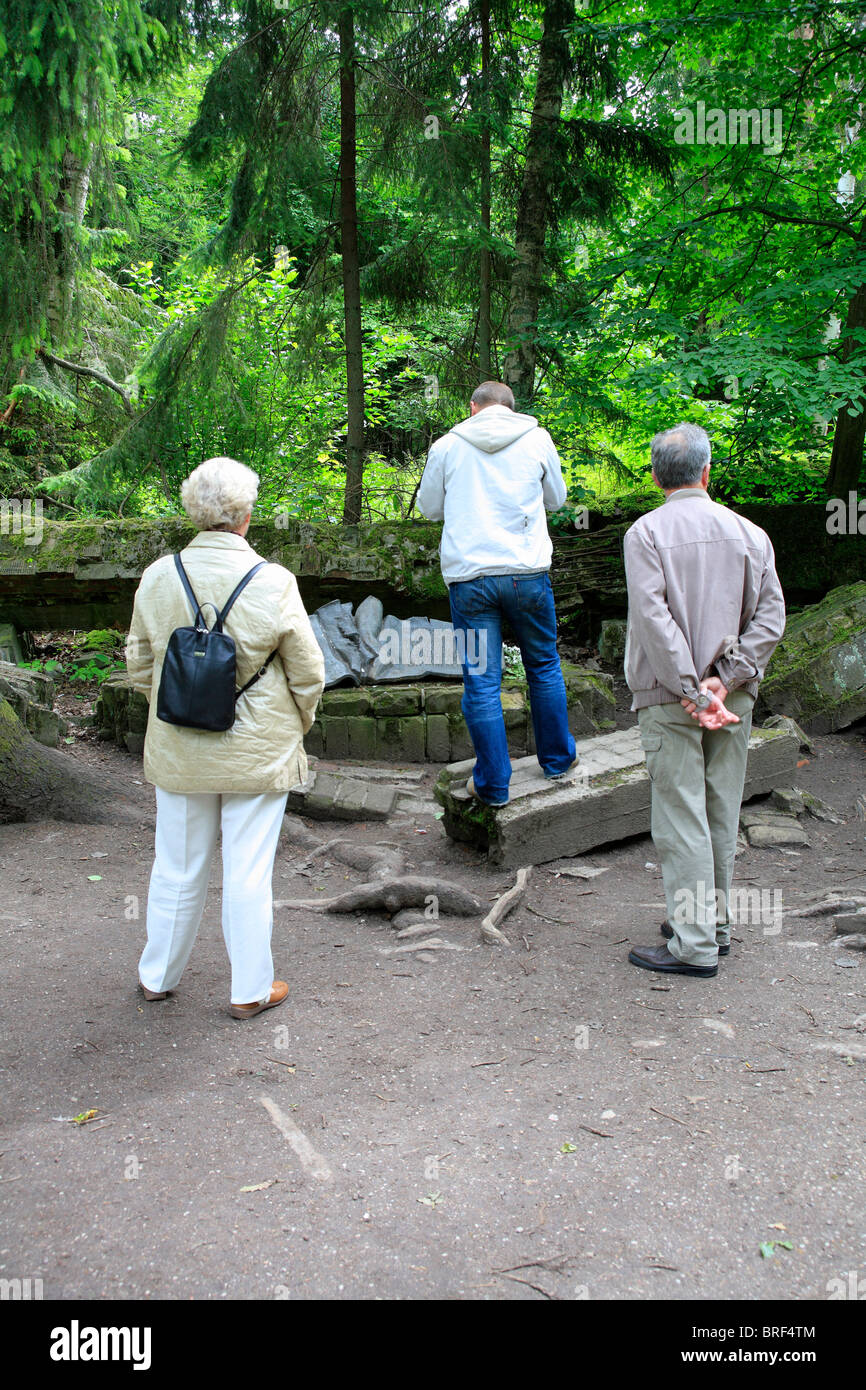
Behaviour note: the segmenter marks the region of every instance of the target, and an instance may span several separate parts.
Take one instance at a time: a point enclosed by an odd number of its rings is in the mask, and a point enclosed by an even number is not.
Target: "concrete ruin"
[[[613,733],[576,741],[580,763],[572,780],[560,784],[546,781],[534,756],[514,761],[509,803],[503,809],[484,806],[465,790],[475,760],[467,759],[444,768],[433,791],[444,811],[443,824],[449,836],[487,850],[489,862],[501,868],[515,868],[571,856],[650,830],[650,786],[638,726]],[[799,754],[799,740],[788,731],[752,728],[743,801],[791,784]]]
[[[85,630],[110,626],[128,629],[135,589],[143,569],[158,557],[182,549],[195,533],[186,519],[57,521],[41,518],[27,527],[9,516],[0,523],[0,622],[11,622],[20,633],[48,628]],[[415,520],[342,526],[278,516],[252,524],[248,539],[257,552],[295,572],[308,612],[334,599],[357,604],[371,593],[400,619],[418,611],[448,621],[448,595],[439,568],[440,523]],[[602,619],[625,617],[626,589],[622,555],[622,534],[647,506],[634,509],[616,508],[611,514],[589,511],[587,527],[574,533],[554,535],[551,576],[560,620],[573,626],[582,638],[595,641]],[[749,505],[736,509],[764,528],[773,542],[778,571],[789,602],[809,603],[820,599],[831,585],[866,579],[866,549],[859,535],[828,535],[822,504]]]
[[[759,693],[758,710],[793,717],[806,733],[819,734],[841,729],[866,716],[866,581],[832,589],[820,603],[809,607],[789,618],[785,634],[772,657]]]
[[[306,752],[332,761],[377,759],[388,762],[444,763],[472,756],[473,750],[461,709],[462,683],[415,682],[389,685],[373,685],[325,690],[315,723],[305,739]],[[95,722],[101,737],[114,741],[136,755],[142,753],[148,717],[148,701],[121,675],[105,682],[96,703]],[[577,737],[609,730],[614,725],[615,707],[612,677],[563,662],[570,729]],[[501,697],[511,756],[519,758],[534,752],[535,745],[524,682],[505,680]]]

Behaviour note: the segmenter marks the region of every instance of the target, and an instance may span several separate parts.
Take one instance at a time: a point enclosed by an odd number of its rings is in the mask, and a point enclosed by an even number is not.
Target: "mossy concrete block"
[[[22,647],[15,627],[10,623],[0,623],[0,660],[12,664],[16,664],[24,659]]]
[[[378,755],[392,761],[424,762],[426,752],[426,720],[421,714],[416,716],[396,719],[376,719],[376,731]]]
[[[474,750],[465,721],[462,714],[447,714],[449,731],[452,761],[470,758],[474,757]]]
[[[463,684],[446,685],[426,685],[422,687],[425,711],[430,715],[460,714],[463,694]]]
[[[128,752],[135,756],[140,756],[143,754],[145,741],[145,733],[128,731],[124,737],[124,743]]]
[[[451,757],[449,726],[448,717],[442,713],[426,714],[426,760],[435,763],[447,763]]]
[[[615,664],[621,667],[624,660],[627,624],[625,620],[617,619],[609,619],[602,622],[598,646],[600,659],[610,664]]]
[[[375,719],[369,716],[359,716],[347,716],[346,723],[348,734],[348,757],[359,760],[373,760],[377,755],[377,731]]]
[[[324,692],[322,700],[322,710],[325,715],[336,717],[351,717],[369,715],[373,707],[371,693],[369,688],[358,687],[351,689],[337,689]]]
[[[310,756],[320,757],[324,756],[324,743],[321,723],[318,718],[304,737],[304,746],[306,753]]]
[[[525,731],[526,722],[527,704],[522,691],[518,689],[508,689],[502,691],[500,697],[506,731],[521,728]]]
[[[56,748],[60,739],[68,733],[67,721],[52,710],[40,705],[29,703],[26,708],[23,721],[31,736],[39,743],[47,747]]]
[[[866,715],[866,581],[832,589],[821,602],[810,606],[789,619],[785,634],[772,656],[759,692],[757,712],[786,715],[798,722],[807,734],[827,733],[847,726]]]
[[[369,687],[373,710],[378,720],[402,718],[420,713],[422,706],[422,694],[420,685],[409,684],[404,686],[373,686]]]
[[[138,690],[130,689],[126,705],[125,728],[128,733],[143,735],[146,731],[149,717],[149,704],[144,694]]]
[[[613,690],[613,676],[606,673],[592,671],[563,661],[562,668],[568,709],[569,727],[573,734],[581,736],[614,729],[616,720],[616,705]]]
[[[346,718],[334,717],[322,715],[321,722],[324,744],[324,756],[329,760],[338,760],[349,756],[349,744],[348,723]]]

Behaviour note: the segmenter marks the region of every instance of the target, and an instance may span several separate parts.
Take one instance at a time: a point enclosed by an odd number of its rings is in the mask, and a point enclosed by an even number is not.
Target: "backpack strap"
[[[201,607],[196,597],[178,552],[174,556],[175,566],[193,609],[194,621],[197,628],[201,618],[201,626],[205,625]]]
[[[245,685],[241,689],[236,692],[235,699],[236,701],[258,681],[266,672],[270,664],[274,659],[277,654],[276,648],[268,657],[263,665]]]
[[[240,581],[230,596],[222,610],[218,615],[218,620],[221,625],[227,616],[231,608],[245,587],[256,574],[270,562],[265,561],[260,561],[257,565],[252,568]]]

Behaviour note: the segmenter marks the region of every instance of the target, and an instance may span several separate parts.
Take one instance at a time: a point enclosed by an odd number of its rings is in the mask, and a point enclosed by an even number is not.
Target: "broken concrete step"
[[[535,757],[514,761],[509,804],[499,809],[490,808],[465,795],[465,783],[473,768],[472,759],[443,768],[433,793],[444,810],[443,825],[451,838],[485,848],[491,862],[506,869],[579,855],[598,846],[650,831],[650,786],[637,725],[629,729],[576,741],[582,775],[569,783],[550,783],[543,778]],[[791,732],[752,728],[743,801],[791,785],[799,752],[799,741]]]
[[[750,825],[746,830],[747,841],[754,848],[773,848],[792,845],[796,846],[809,847],[810,843],[806,833],[795,820],[791,820],[787,826],[774,824],[758,823]]]
[[[352,777],[342,777],[328,773],[315,771],[302,786],[289,791],[287,810],[318,820],[369,821],[384,821],[391,815],[400,792],[400,788],[367,781]]]

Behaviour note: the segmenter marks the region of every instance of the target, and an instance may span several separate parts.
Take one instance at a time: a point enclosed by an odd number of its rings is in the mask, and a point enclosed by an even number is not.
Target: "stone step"
[[[394,809],[402,788],[314,770],[302,786],[289,791],[286,810],[317,820],[365,821],[385,821]]]
[[[552,783],[545,779],[534,756],[514,761],[509,804],[501,809],[486,808],[464,791],[475,761],[466,760],[444,768],[433,791],[444,811],[443,824],[450,837],[487,849],[490,862],[504,868],[549,862],[562,856],[570,856],[650,830],[650,785],[638,727],[576,741],[579,760],[578,775],[566,783]],[[790,784],[800,751],[796,736],[786,731],[752,728],[743,801]]]

